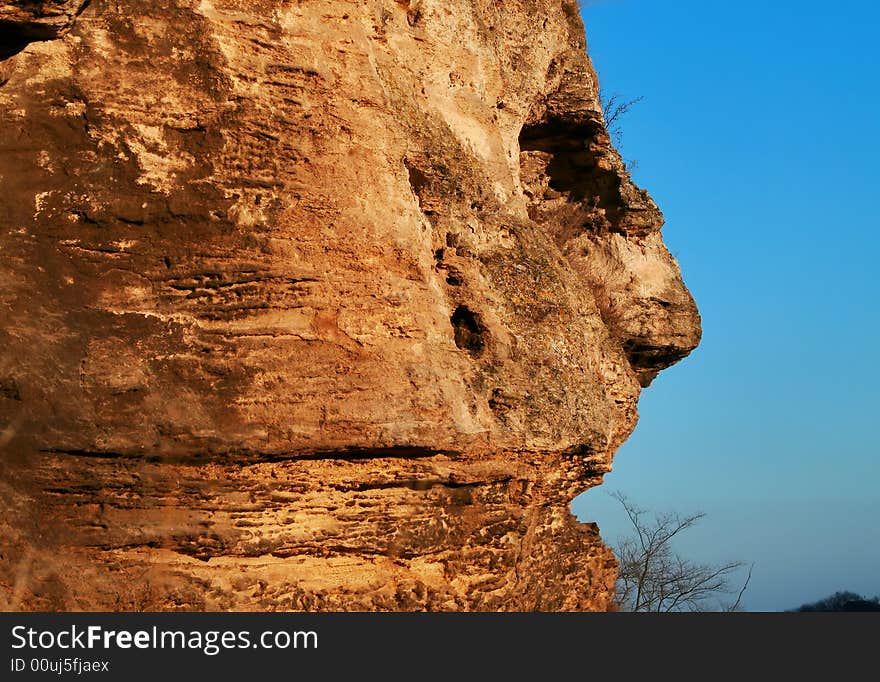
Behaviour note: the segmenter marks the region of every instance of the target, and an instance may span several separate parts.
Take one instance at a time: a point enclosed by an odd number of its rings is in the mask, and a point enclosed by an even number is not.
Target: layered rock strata
[[[6,2],[0,4],[0,295],[0,595],[9,609],[490,610],[603,610],[609,607],[617,564],[592,524],[578,524],[568,508],[574,496],[601,482],[615,451],[636,426],[638,394],[662,369],[690,353],[699,340],[699,315],[661,238],[662,215],[648,193],[634,186],[609,138],[575,0],[121,0]]]

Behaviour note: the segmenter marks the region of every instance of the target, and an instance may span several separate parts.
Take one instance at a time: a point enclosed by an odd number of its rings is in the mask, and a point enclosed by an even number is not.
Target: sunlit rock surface
[[[606,132],[577,4],[572,0],[325,0],[93,0],[89,2],[0,2],[0,434],[0,596],[8,609],[485,610],[605,610],[612,596],[616,562],[592,525],[578,523],[568,509],[572,497],[601,482],[616,449],[634,429],[640,388],[699,343],[699,315],[661,238],[662,215],[648,194],[633,185]]]

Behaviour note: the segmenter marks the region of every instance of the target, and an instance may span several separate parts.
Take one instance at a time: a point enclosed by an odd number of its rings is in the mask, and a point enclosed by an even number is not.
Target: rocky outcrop
[[[19,52],[31,42],[54,39],[64,34],[78,14],[82,11],[89,0],[49,0],[45,2],[22,0],[13,2],[3,2],[0,6],[0,59],[5,59]]]
[[[593,525],[577,523],[568,508],[572,497],[601,482],[616,449],[636,426],[638,393],[660,370],[686,355],[699,341],[699,314],[661,237],[662,215],[648,194],[633,185],[606,131],[576,1],[494,2],[487,0],[200,0],[0,2],[0,28],[18,40],[0,60],[0,423],[2,493],[0,591],[8,609],[265,609],[602,610],[609,604],[617,564]]]

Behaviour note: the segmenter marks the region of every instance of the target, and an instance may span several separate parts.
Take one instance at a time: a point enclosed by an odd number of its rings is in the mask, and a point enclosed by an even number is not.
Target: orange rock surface
[[[0,2],[0,235],[0,594],[9,609],[74,610],[605,610],[612,596],[617,564],[592,524],[579,524],[569,511],[572,497],[601,482],[618,447],[636,426],[638,393],[660,370],[685,356],[700,340],[699,314],[661,237],[662,215],[647,193],[633,185],[607,132],[575,0],[310,0],[94,0],[83,2]]]

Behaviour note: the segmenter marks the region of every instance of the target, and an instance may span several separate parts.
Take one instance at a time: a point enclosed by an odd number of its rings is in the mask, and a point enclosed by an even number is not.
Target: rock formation
[[[660,370],[690,353],[699,340],[699,314],[661,237],[662,215],[648,194],[633,185],[607,133],[576,0],[57,0],[46,2],[0,0],[0,500],[0,597],[10,609],[487,610],[603,610],[609,605],[617,564],[592,524],[579,524],[570,513],[571,498],[602,481],[617,448],[635,427],[638,394]]]

